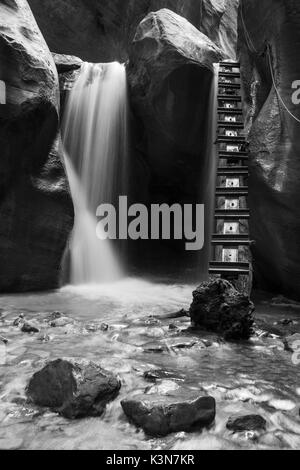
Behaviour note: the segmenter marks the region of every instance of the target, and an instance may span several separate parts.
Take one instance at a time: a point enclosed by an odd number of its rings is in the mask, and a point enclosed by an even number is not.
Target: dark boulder
[[[237,416],[229,418],[229,419],[226,425],[227,429],[235,432],[250,431],[254,431],[265,430],[267,423],[265,419],[259,415],[246,415],[244,416]]]
[[[36,405],[44,407],[48,407],[65,417],[71,419],[80,418],[88,416],[101,416],[105,409],[107,403],[112,400],[118,395],[121,384],[117,377],[93,363],[82,363],[70,362],[66,360],[59,359],[48,364],[41,370],[33,375],[27,388],[27,394],[30,400]]]
[[[209,426],[215,420],[215,402],[214,398],[208,396],[184,401],[171,396],[164,396],[151,394],[149,395],[139,395],[131,399],[122,400],[121,404],[125,414],[133,423],[144,430],[147,435],[154,436],[165,436],[174,432],[186,431],[187,432],[204,427]]]
[[[21,328],[21,331],[24,333],[38,333],[39,331],[39,329],[34,325],[28,322],[24,322]]]
[[[193,293],[193,301],[190,308],[190,313],[192,325],[196,327],[201,327],[210,331],[216,332],[222,335],[228,340],[236,340],[249,339],[253,332],[252,328],[254,321],[253,315],[254,305],[246,295],[239,293],[229,281],[222,279],[217,280],[201,284]]]
[[[133,145],[133,181],[143,181],[143,185],[133,186],[133,198],[146,204],[163,203],[193,204],[197,201],[205,203],[208,159],[206,146],[209,127],[209,119],[210,93],[213,81],[213,64],[224,57],[222,51],[205,35],[198,30],[184,18],[167,9],[151,12],[139,25],[129,51],[128,78],[132,113]],[[185,240],[157,241],[137,241],[134,247],[136,251],[136,264],[145,270],[145,266],[155,266],[165,272],[176,272],[185,262],[190,266],[194,261],[194,253],[185,251]],[[145,253],[143,259],[139,256],[140,250]]]

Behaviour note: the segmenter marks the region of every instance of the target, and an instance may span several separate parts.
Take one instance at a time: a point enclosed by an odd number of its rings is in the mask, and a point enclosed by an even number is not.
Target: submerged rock
[[[155,436],[165,436],[174,432],[186,431],[186,432],[208,426],[214,421],[215,417],[216,407],[214,398],[208,396],[204,396],[191,400],[181,400],[175,397],[155,395],[139,395],[131,399],[122,400],[121,404],[125,414],[133,423],[144,430],[148,435]]]
[[[193,293],[193,301],[190,308],[190,315],[193,326],[202,327],[210,331],[217,332],[223,335],[225,339],[232,340],[249,339],[253,332],[253,326],[254,320],[253,316],[254,306],[249,297],[238,292],[232,284],[226,280],[222,279],[217,280],[201,284]]]
[[[166,370],[161,369],[157,369],[155,370],[151,370],[147,371],[144,373],[144,377],[147,381],[154,382],[165,379],[178,379],[179,377],[177,372],[177,374],[174,372]]]
[[[71,419],[79,418],[89,416],[100,416],[104,411],[107,403],[116,397],[121,386],[120,380],[110,372],[103,369],[98,365],[94,363],[82,363],[72,362],[65,360],[59,359],[48,364],[41,370],[33,375],[30,381],[26,391],[29,398],[33,403],[39,406],[48,407],[65,417]]]
[[[24,322],[21,328],[21,331],[24,333],[38,333],[39,331],[39,329],[35,326],[32,324],[28,322]]]
[[[267,423],[265,419],[259,415],[244,415],[246,416],[230,417],[226,425],[227,429],[236,432],[248,431],[252,431],[265,430]]]

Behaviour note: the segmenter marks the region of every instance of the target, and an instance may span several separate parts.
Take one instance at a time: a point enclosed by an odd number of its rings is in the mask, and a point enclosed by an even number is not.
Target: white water
[[[119,279],[122,275],[122,269],[121,264],[109,240],[99,240],[96,236],[96,208],[103,203],[116,204],[119,195],[127,195],[128,179],[128,160],[127,95],[126,71],[124,66],[115,62],[106,64],[95,64],[87,63],[83,64],[80,74],[68,98],[63,125],[62,135],[65,151],[65,161],[73,200],[75,208],[75,222],[72,239],[70,245],[70,283],[75,285],[82,284],[95,284]]]

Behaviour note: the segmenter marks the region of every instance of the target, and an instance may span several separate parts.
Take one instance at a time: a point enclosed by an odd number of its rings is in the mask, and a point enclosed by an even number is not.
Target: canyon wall
[[[250,226],[252,239],[256,242],[253,251],[256,284],[260,287],[270,289],[300,299],[299,287],[300,283],[300,161],[300,105],[292,102],[292,83],[300,78],[299,48],[300,44],[300,3],[294,0],[242,0],[240,5],[239,24],[239,54],[241,62],[244,97],[244,108],[250,144],[250,207],[251,211]]]
[[[59,136],[59,89],[57,72],[50,52],[38,28],[26,0],[2,0],[0,4],[0,80],[3,86],[1,95],[0,114],[0,257],[0,291],[22,291],[48,289],[58,287],[62,257],[73,223],[73,207],[62,161],[62,154]]]
[[[183,17],[211,39],[215,44],[222,48],[227,57],[234,57],[237,34],[237,12],[238,0],[100,0],[29,0],[30,5],[41,30],[52,52],[79,56],[82,60],[94,62],[104,62],[117,60],[122,62],[127,60],[129,47],[135,35],[136,29],[141,20],[150,12],[165,8],[169,9]]]

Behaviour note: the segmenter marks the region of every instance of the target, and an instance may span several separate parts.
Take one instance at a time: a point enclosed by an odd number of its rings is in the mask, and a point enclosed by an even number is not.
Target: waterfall
[[[96,226],[98,222],[95,215],[97,207],[103,203],[117,204],[119,195],[127,195],[128,183],[128,170],[127,87],[125,66],[114,62],[106,64],[98,64],[84,63],[75,84],[68,97],[62,127],[62,136],[65,152],[65,162],[75,209],[75,221],[73,233],[70,243],[70,284],[83,284],[100,283],[117,279],[122,276],[122,268],[120,260],[110,240],[99,240],[96,235]]]

